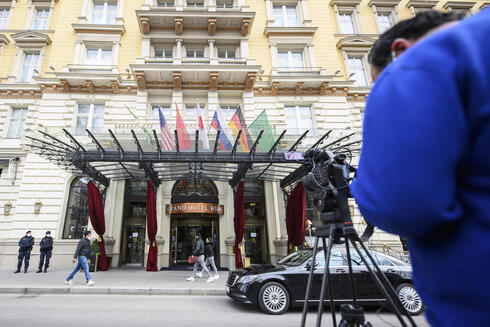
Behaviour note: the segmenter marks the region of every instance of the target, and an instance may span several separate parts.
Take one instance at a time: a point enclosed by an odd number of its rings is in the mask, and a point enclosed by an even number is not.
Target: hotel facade
[[[30,134],[40,131],[56,136],[63,135],[63,128],[89,144],[85,129],[96,135],[112,130],[117,134],[140,129],[140,123],[150,129],[159,130],[158,108],[161,107],[171,129],[175,128],[177,106],[192,137],[196,128],[197,103],[204,109],[206,129],[210,124],[218,105],[227,121],[240,106],[248,125],[265,110],[275,136],[286,130],[285,139],[293,141],[309,129],[305,144],[321,137],[328,129],[337,135],[361,131],[365,101],[372,84],[366,55],[380,33],[399,21],[427,9],[459,12],[471,15],[488,5],[489,1],[346,0],[0,0],[0,266],[14,266],[17,260],[18,240],[30,229],[36,239],[32,261],[39,250],[38,243],[46,231],[50,230],[55,239],[52,266],[68,268],[81,232],[91,228],[88,217],[86,179],[81,179],[29,150],[25,145]],[[191,250],[194,232],[215,239],[218,251],[217,260],[220,267],[234,268],[233,188],[226,182],[206,178],[196,181],[183,179],[162,182],[156,192],[158,267],[165,267],[186,261]],[[124,178],[113,178],[104,190],[106,251],[112,267],[144,266],[148,245],[145,226],[146,181],[128,171]],[[247,263],[270,262],[287,253],[287,236],[285,220],[285,198],[279,182],[259,179],[245,182],[245,235],[242,245]],[[370,241],[370,246],[402,250],[400,237],[377,231]],[[352,201],[353,222],[361,229],[366,225]],[[308,207],[308,215],[314,214],[314,208]]]

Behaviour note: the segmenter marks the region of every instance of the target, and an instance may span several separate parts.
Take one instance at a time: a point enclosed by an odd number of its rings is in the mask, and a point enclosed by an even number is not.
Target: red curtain
[[[305,236],[306,222],[306,201],[305,190],[301,181],[293,190],[291,194],[288,199],[286,209],[286,225],[288,236],[288,254],[290,250],[290,245],[298,246],[303,244]]]
[[[158,271],[157,262],[157,248],[155,238],[157,231],[156,206],[156,201],[154,188],[152,182],[148,180],[147,183],[147,231],[148,237],[150,244],[148,255],[146,271]]]
[[[99,190],[91,180],[87,185],[88,191],[88,199],[89,213],[90,221],[95,231],[99,236],[99,240],[98,240],[100,251],[100,255],[99,266],[100,270],[104,271],[108,271],[108,265],[103,236],[105,232],[105,225],[104,208],[103,204],[102,197]]]
[[[238,187],[235,195],[234,208],[234,220],[235,242],[234,248],[235,256],[235,265],[236,269],[243,268],[243,264],[241,252],[239,245],[242,242],[244,234],[245,213],[244,210],[244,186],[242,181]]]

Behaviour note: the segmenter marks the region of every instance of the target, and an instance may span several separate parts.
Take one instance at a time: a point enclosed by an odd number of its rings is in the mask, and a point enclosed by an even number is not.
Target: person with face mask
[[[24,273],[27,273],[28,267],[29,265],[30,253],[33,247],[34,243],[34,237],[32,237],[31,232],[32,231],[27,231],[25,236],[24,236],[18,241],[19,251],[17,269],[14,273],[20,273],[22,265],[23,260],[24,262]]]
[[[52,253],[53,245],[53,239],[50,234],[52,234],[48,230],[45,237],[41,240],[40,245],[40,261],[38,271],[35,273],[40,273],[43,271],[42,269],[44,264],[44,271],[46,273],[47,273],[47,269],[49,266],[49,261],[51,257]]]

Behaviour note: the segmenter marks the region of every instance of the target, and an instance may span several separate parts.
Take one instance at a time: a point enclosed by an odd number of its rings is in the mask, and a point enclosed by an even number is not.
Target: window
[[[313,121],[312,116],[311,107],[307,106],[285,106],[284,111],[285,109],[285,115],[287,127],[289,133],[294,135],[298,135],[303,133],[307,130],[313,129]]]
[[[186,51],[186,57],[189,58],[204,58],[204,50],[198,49],[189,49],[187,50]]]
[[[202,0],[187,0],[187,6],[190,7],[203,7],[204,5],[204,1]]]
[[[24,129],[27,112],[27,108],[13,108],[12,110],[12,114],[10,119],[8,131],[7,136],[7,138],[20,138],[22,135]]]
[[[233,1],[217,1],[217,8],[233,8]]]
[[[366,71],[363,59],[362,57],[348,57],[347,61],[348,69],[350,74],[354,74],[353,76],[355,80],[354,86],[368,86],[368,80]]]
[[[340,33],[343,34],[356,34],[356,30],[355,27],[352,13],[339,13],[339,19]]]
[[[63,239],[80,239],[85,231],[87,230],[88,224],[88,193],[86,184],[77,179],[70,185],[70,190],[63,234]]]
[[[391,28],[393,25],[393,18],[391,14],[389,13],[378,13],[377,16],[377,18],[379,33],[383,33],[387,30]]]
[[[280,6],[274,6],[273,8],[274,22],[275,26],[282,27],[291,27],[299,25],[298,19],[297,10],[296,6],[278,5]]]
[[[33,24],[32,29],[35,30],[44,30],[48,29],[48,24],[50,8],[36,8],[35,11],[35,15]]]
[[[171,49],[155,49],[155,58],[172,59],[173,57],[173,50]]]
[[[195,104],[186,104],[185,107],[185,116],[192,117],[197,117],[197,105]],[[201,109],[204,107],[201,103],[200,105]]]
[[[85,60],[85,64],[88,65],[111,65],[112,63],[112,50],[110,49],[96,48],[87,48]]]
[[[151,118],[153,122],[155,122],[159,121],[159,105],[153,105],[152,108],[152,116]],[[171,116],[171,106],[169,105],[160,105],[164,116],[167,121]]]
[[[7,28],[7,24],[10,11],[10,8],[7,8],[3,7],[5,8],[0,8],[0,29],[5,29]]]
[[[157,1],[157,5],[160,7],[174,7],[174,1],[167,0],[163,0],[161,1]]]
[[[280,68],[304,68],[304,63],[303,52],[301,51],[279,51],[278,54],[278,63]]]
[[[237,105],[225,105],[220,107],[222,112],[223,118],[225,121],[229,121],[238,109],[240,107]]]
[[[24,53],[24,57],[20,79],[20,82],[31,82],[34,71],[38,66],[39,57],[40,57],[39,53]]]
[[[115,24],[115,21],[117,9],[117,4],[112,2],[105,1],[103,2],[94,2],[93,8],[92,23],[95,24]]]
[[[333,248],[330,254],[330,259],[329,268],[332,267],[336,267],[345,266],[342,254],[340,250],[341,249]],[[324,253],[322,250],[321,252],[317,253],[315,260],[318,264],[315,269],[324,268],[325,268],[325,258]]]
[[[84,135],[85,129],[89,129],[92,133],[101,133],[102,131],[104,119],[104,104],[78,104],[78,113],[76,119],[76,126],[75,135]]]
[[[235,59],[235,50],[232,50],[218,49],[218,58],[225,59]]]

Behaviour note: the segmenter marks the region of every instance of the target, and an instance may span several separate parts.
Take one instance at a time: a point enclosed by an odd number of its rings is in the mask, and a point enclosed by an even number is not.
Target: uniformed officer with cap
[[[30,253],[34,244],[34,237],[32,237],[31,232],[32,231],[27,231],[25,236],[24,236],[20,239],[18,243],[19,247],[19,251],[17,269],[14,273],[19,273],[22,265],[23,259],[24,261],[24,273],[27,273],[28,267],[29,265]]]
[[[42,272],[43,265],[44,263],[44,272],[47,273],[47,269],[49,266],[49,261],[52,254],[53,244],[53,239],[51,235],[50,231],[47,231],[45,237],[41,240],[40,245],[40,261],[38,271],[35,273],[40,273]]]

